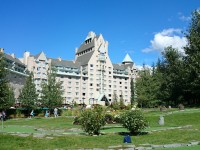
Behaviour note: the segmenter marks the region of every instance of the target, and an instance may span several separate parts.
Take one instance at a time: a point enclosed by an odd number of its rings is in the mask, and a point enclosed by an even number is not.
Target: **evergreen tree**
[[[111,106],[112,108],[116,110],[119,109],[120,109],[119,102],[118,101],[118,97],[115,91],[113,94],[113,100]]]
[[[189,89],[186,89],[187,95],[188,95],[187,99],[190,99],[189,103],[192,104],[200,104],[200,11],[198,10],[197,10],[193,12],[192,17],[192,21],[189,27],[188,32],[186,35],[187,41],[188,41],[188,45],[185,47],[185,51],[186,55],[185,60],[187,75],[187,83],[186,87]]]
[[[145,64],[143,67],[143,70],[139,71],[138,75],[140,76],[136,79],[136,81],[137,97],[137,101],[141,108],[142,107],[153,107],[157,105],[159,103],[157,95],[158,94],[159,86],[159,82],[156,77],[157,77],[157,74],[152,72],[153,71],[149,68],[145,67]],[[155,67],[154,70],[155,72]]]
[[[131,90],[131,105],[132,107],[135,101],[135,87],[134,82],[132,77],[131,80],[131,84],[130,82]]]
[[[6,109],[4,108],[8,106],[8,99],[7,101],[8,95],[8,91],[9,87],[8,86],[8,82],[6,78],[7,71],[6,68],[6,62],[4,56],[2,52],[0,52],[0,109]]]
[[[56,77],[55,70],[53,70],[48,74],[48,78],[47,82],[43,82],[42,84],[41,99],[41,103],[42,105],[51,109],[52,109],[56,107],[58,107],[62,105],[64,98],[63,96],[64,90],[62,90],[62,82],[58,81],[56,81]]]
[[[123,93],[121,91],[120,102],[119,104],[121,109],[123,109],[125,105],[124,102]]]
[[[4,105],[4,109],[7,109],[11,107],[12,106],[14,106],[15,102],[15,97],[13,88],[11,88],[7,83],[7,86],[5,90],[7,94],[5,95],[7,95],[6,98],[6,104]]]
[[[184,83],[183,81],[184,77],[183,56],[179,53],[177,49],[175,49],[170,46],[170,47],[165,48],[164,52],[162,53],[163,55],[163,60],[158,68],[162,78],[161,83],[160,89],[159,96],[161,100],[166,102],[169,105],[176,105],[181,102],[183,101],[183,87]]]
[[[20,92],[19,98],[18,98],[22,106],[23,107],[27,108],[29,110],[34,109],[36,106],[38,98],[38,93],[37,95],[36,90],[33,78],[33,74],[31,73],[27,78],[24,86]]]

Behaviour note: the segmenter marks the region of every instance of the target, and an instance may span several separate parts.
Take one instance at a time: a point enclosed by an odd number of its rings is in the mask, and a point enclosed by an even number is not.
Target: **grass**
[[[200,145],[195,145],[197,146],[193,146],[187,147],[189,146],[185,147],[172,148],[168,148],[162,149],[164,148],[160,149],[155,149],[158,150],[200,150]]]
[[[80,131],[81,126],[72,124],[73,118],[60,117],[58,118],[44,118],[22,119],[16,119],[8,120],[4,122],[5,128],[0,130],[0,137],[1,135],[0,141],[1,149],[11,149],[15,146],[15,149],[67,149],[90,148],[108,148],[108,146],[119,145],[123,145],[123,140],[124,136],[117,133],[124,132],[128,131],[122,127],[118,124],[106,125],[101,131],[105,135],[95,136],[90,136],[84,135],[82,131]],[[156,111],[145,111],[145,115],[149,122],[149,128],[145,131],[150,131],[148,134],[143,135],[131,136],[134,145],[145,144],[162,144],[183,143],[187,143],[190,141],[195,140],[200,141],[200,109],[189,109],[185,111],[178,111],[172,109],[173,113]],[[12,132],[31,133],[29,137],[24,137],[14,136],[7,133],[8,132]],[[44,129],[43,133],[45,132],[46,134],[44,138],[34,138],[33,134],[42,132],[39,130],[34,130],[37,129]],[[158,123],[159,115],[163,115],[165,119],[165,126],[159,126]],[[182,127],[188,125],[192,125],[188,128],[172,129],[169,128],[176,127]],[[57,133],[57,131],[61,130],[61,135],[55,137],[54,133]],[[186,147],[188,148],[192,148],[191,150],[199,149],[199,145],[195,147]],[[69,129],[77,129],[78,131],[73,132]],[[182,148],[176,150],[184,150],[184,146]],[[53,139],[48,139],[48,137],[53,137]],[[163,129],[169,129],[167,130],[160,131]],[[158,131],[151,131],[156,129]]]

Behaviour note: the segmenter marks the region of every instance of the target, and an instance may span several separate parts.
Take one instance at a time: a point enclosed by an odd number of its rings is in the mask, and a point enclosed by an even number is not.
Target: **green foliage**
[[[22,105],[22,107],[24,107],[30,110],[31,109],[37,108],[36,107],[36,106],[38,98],[38,94],[36,93],[36,89],[33,78],[33,74],[32,73],[27,77],[26,82],[24,86],[20,92],[19,98],[18,98],[20,102]]]
[[[122,114],[121,116],[121,120],[122,126],[126,128],[132,133],[137,133],[144,129],[148,126],[147,120],[144,117],[144,116],[141,111],[137,110],[133,111],[128,111]]]
[[[183,80],[184,76],[184,67],[183,56],[179,53],[177,49],[175,49],[170,46],[170,47],[165,48],[165,50],[163,53],[163,58],[164,58],[158,71],[162,74],[162,77],[160,89],[160,95],[159,93],[160,99],[161,99],[167,103],[167,104],[176,105],[181,101],[182,101],[183,90],[184,84]]]
[[[159,81],[156,73],[151,71],[149,68],[144,65],[143,68],[143,70],[139,71],[138,76],[139,74],[139,78],[136,79],[137,98],[137,101],[140,107],[153,107],[157,105],[159,103],[157,95],[158,93],[159,85]]]
[[[48,74],[48,77],[47,82],[43,82],[42,85],[41,98],[40,103],[41,101],[42,106],[48,107],[48,108],[52,109],[56,107],[60,107],[62,105],[64,98],[63,96],[64,90],[62,90],[62,83],[61,81],[57,81],[56,79],[56,75],[54,70],[52,70],[51,73]]]
[[[115,110],[119,110],[120,109],[120,105],[118,101],[118,97],[115,91],[113,95],[113,100],[110,107],[114,109]]]
[[[123,96],[123,93],[121,93],[120,100],[119,104],[121,109],[124,109],[125,107]]]
[[[99,135],[100,133],[100,128],[105,125],[105,117],[102,107],[96,107],[95,109],[91,110],[86,110],[82,112],[80,119],[80,123],[82,127],[83,130],[90,135]]]
[[[5,69],[6,65],[5,59],[3,53],[0,52],[0,109],[6,109],[8,105],[7,102],[8,92],[6,91],[10,88],[8,86],[8,81],[6,79],[7,70]]]
[[[187,73],[187,77],[186,88],[187,86],[186,93],[186,99],[189,99],[189,104],[200,104],[200,62],[200,15],[199,10],[197,10],[193,12],[192,17],[192,21],[189,27],[188,32],[186,35],[187,41],[188,41],[188,45],[185,48],[186,57],[185,58],[185,68]]]
[[[6,103],[4,103],[4,109],[7,109],[11,107],[12,105],[13,107],[15,103],[15,99],[13,87],[12,89],[7,83],[6,89],[5,87],[6,97]]]
[[[114,122],[114,116],[111,114],[105,114],[105,119],[106,123],[108,123],[109,124]]]
[[[133,105],[133,104],[136,99],[135,98],[135,93],[136,95],[135,90],[135,85],[132,77],[131,80],[131,84],[130,82],[131,90],[131,105]]]

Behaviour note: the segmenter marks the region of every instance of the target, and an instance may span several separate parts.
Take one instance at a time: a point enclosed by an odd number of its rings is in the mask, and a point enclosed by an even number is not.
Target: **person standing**
[[[30,114],[30,118],[34,117],[34,110],[32,110]]]
[[[54,110],[54,115],[56,119],[58,116],[58,109],[56,107]]]

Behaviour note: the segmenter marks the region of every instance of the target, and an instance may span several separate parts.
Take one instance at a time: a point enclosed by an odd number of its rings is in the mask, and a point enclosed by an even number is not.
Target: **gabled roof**
[[[126,63],[133,63],[133,61],[127,53],[123,61],[121,62]]]
[[[86,53],[83,55],[78,57],[76,61],[77,62],[78,62],[82,65],[84,65],[88,63],[92,56],[94,52],[95,51],[90,51],[92,52]]]
[[[38,59],[38,57],[44,52],[41,52],[33,57],[36,59]]]
[[[22,63],[18,58],[14,58],[11,56],[5,53],[4,54],[5,58],[12,61],[24,66],[26,65]]]
[[[43,60],[47,60],[47,58],[45,54],[43,53],[45,52],[40,52],[40,53],[34,56],[34,57],[36,60],[40,58],[40,59],[43,58],[45,59]]]
[[[71,67],[72,68],[79,68],[80,66],[78,62],[71,61],[65,60],[61,60],[61,61],[57,59],[52,59],[52,65],[55,66]]]
[[[94,38],[90,43],[86,44],[85,42],[80,46],[77,52],[78,53],[79,53],[87,49],[94,47]]]
[[[113,66],[113,70],[125,70],[129,67],[132,68],[133,67],[133,63],[129,64],[112,64]]]
[[[127,67],[123,64],[113,64],[113,70],[125,70],[126,68]]]
[[[104,93],[103,93],[99,95],[97,99],[99,101],[103,101],[101,100],[105,97],[108,101],[108,99]]]

